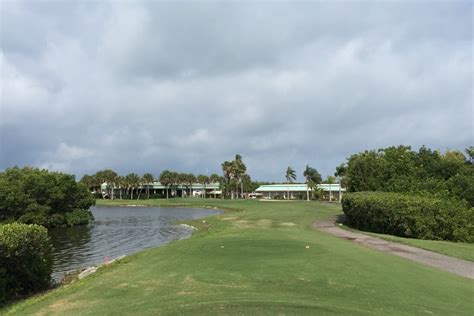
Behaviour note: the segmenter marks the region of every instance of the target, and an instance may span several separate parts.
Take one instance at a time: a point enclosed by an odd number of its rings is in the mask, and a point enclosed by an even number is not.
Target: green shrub
[[[87,186],[82,183],[77,183],[73,175],[71,175],[28,167],[23,168],[13,167],[0,172],[0,221],[12,218],[24,223],[31,224],[39,224],[47,227],[62,226],[67,225],[64,218],[64,213],[74,213],[75,209],[87,210],[96,203],[94,197],[88,190]]]
[[[376,192],[358,192],[354,193],[347,193],[342,199],[342,207],[349,225],[356,228],[373,232],[413,238],[426,239],[474,242],[474,208],[469,208],[468,203],[464,201],[398,193]]]
[[[18,220],[19,223],[30,224],[34,224],[43,226],[48,227],[55,227],[66,226],[65,215],[63,214],[54,214],[50,215],[46,213],[36,213],[30,212],[32,213],[27,213],[21,216]]]
[[[79,210],[74,210],[73,212],[69,212],[64,214],[64,218],[67,226],[84,225],[86,225],[93,220],[93,216],[91,212],[86,210],[82,210],[78,209]]]
[[[46,228],[38,225],[30,225],[15,223],[0,226],[0,305],[7,301],[43,290],[49,287],[51,283],[52,261],[52,246]]]
[[[41,225],[47,227],[49,226],[49,221],[48,214],[46,213],[35,213],[31,212],[33,213],[27,213],[19,217],[18,220],[19,223],[28,224],[32,224]]]

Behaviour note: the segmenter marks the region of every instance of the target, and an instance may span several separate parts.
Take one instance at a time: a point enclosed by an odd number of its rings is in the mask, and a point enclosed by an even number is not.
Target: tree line
[[[191,173],[184,173],[167,170],[162,171],[157,178],[151,173],[146,173],[141,176],[135,173],[130,173],[124,176],[120,175],[113,170],[107,169],[99,171],[92,175],[85,174],[80,181],[92,192],[98,197],[115,199],[116,198],[140,199],[145,193],[148,200],[150,197],[150,189],[155,181],[159,181],[165,187],[164,196],[159,195],[158,197],[164,197],[177,196],[177,187],[184,187],[181,191],[181,197],[192,195],[193,184],[198,183],[203,185],[203,198],[207,198],[206,187],[210,184],[219,184],[219,188],[222,192],[221,197],[235,199],[233,198],[243,197],[245,192],[252,192],[259,186],[259,182],[254,182],[246,172],[246,166],[241,157],[238,153],[233,161],[226,161],[221,164],[223,176],[214,173],[209,176],[201,174],[197,176]],[[101,185],[107,183],[106,189],[103,193]],[[216,191],[212,196],[216,198]]]
[[[158,178],[151,173],[146,173],[141,176],[135,173],[130,173],[124,176],[120,175],[116,172],[110,169],[99,171],[92,175],[85,174],[80,181],[86,185],[90,190],[98,196],[113,198],[119,198],[140,199],[142,193],[146,193],[146,198],[150,198],[150,188],[156,180],[165,186],[165,197],[169,198],[171,190],[176,190],[176,186],[185,186],[191,195],[193,183],[199,182],[204,185],[204,189],[208,184],[219,182],[221,178],[216,174],[212,174],[211,176],[203,175],[196,176],[191,173],[181,173],[168,170],[162,171]],[[103,193],[101,187],[105,183],[108,185]],[[115,196],[115,191],[118,191],[119,196]],[[182,197],[185,192],[183,189]]]

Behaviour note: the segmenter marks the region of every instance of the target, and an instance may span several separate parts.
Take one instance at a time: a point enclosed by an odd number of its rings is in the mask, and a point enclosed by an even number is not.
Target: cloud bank
[[[224,2],[145,2],[133,3],[105,2],[25,2],[1,1],[1,62],[0,169],[16,165],[33,165],[82,175],[109,167],[123,174],[130,172],[151,172],[157,175],[164,169],[198,173],[221,172],[220,163],[238,153],[243,156],[251,176],[256,179],[282,181],[288,164],[297,169],[300,181],[304,166],[310,163],[326,176],[350,154],[363,150],[401,144],[461,150],[474,143],[473,82],[473,5],[470,1],[397,3],[313,2],[276,3]]]

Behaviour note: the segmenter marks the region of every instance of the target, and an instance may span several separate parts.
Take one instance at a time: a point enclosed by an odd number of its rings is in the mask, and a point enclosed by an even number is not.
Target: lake
[[[111,260],[122,255],[126,255],[172,241],[189,237],[192,233],[192,227],[177,224],[177,221],[196,219],[221,213],[219,210],[184,208],[132,207],[93,207],[91,210],[95,218],[94,222],[88,226],[65,228],[56,228],[49,231],[53,246],[53,279],[59,281],[66,272],[83,267],[98,265],[104,262],[105,256]]]

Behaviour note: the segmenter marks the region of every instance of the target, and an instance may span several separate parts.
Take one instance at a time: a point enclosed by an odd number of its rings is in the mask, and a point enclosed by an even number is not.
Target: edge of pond
[[[160,244],[150,248],[144,249],[123,257],[118,257],[114,259],[108,264],[104,264],[97,266],[97,270],[93,273],[79,280],[78,275],[82,272],[91,267],[84,267],[75,273],[76,277],[66,283],[52,285],[52,287],[46,290],[18,300],[10,302],[3,306],[0,306],[0,315],[6,314],[11,312],[15,305],[23,303],[30,300],[33,302],[43,299],[45,296],[52,295],[59,290],[66,288],[71,285],[78,282],[87,282],[87,280],[90,276],[97,277],[102,272],[109,269],[128,262],[133,259],[135,255],[177,242],[186,240],[196,235],[196,232],[201,232],[207,229],[206,225],[199,225],[200,227],[189,225],[190,221],[198,221],[202,219],[220,215],[226,212],[240,212],[244,210],[224,207],[217,207],[209,205],[200,204],[186,204],[164,205],[144,205],[116,204],[101,204],[92,206],[93,207],[135,207],[158,208],[190,208],[221,211],[223,213],[214,214],[193,220],[189,220],[177,221],[176,224],[185,225],[193,229],[192,230],[191,234],[187,237],[170,241],[165,243]],[[206,224],[205,220],[202,224]]]

